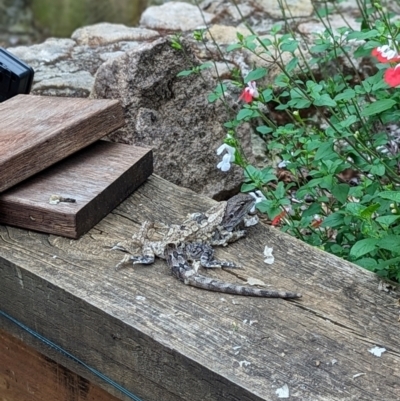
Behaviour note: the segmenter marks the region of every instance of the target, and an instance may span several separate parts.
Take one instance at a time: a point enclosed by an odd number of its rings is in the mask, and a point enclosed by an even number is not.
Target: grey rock
[[[53,64],[57,61],[66,58],[76,44],[75,40],[67,39],[48,38],[44,43],[30,46],[22,46],[11,48],[8,50],[29,64],[34,68],[42,64]]]
[[[310,16],[313,12],[313,6],[311,0],[286,0],[282,1],[278,0],[254,0],[255,5],[259,6],[263,11],[274,18],[282,19],[282,16],[281,3],[288,18],[293,17],[306,17]]]
[[[73,33],[71,37],[74,40],[80,45],[98,46],[102,46],[123,41],[140,41],[152,39],[160,36],[158,32],[156,31],[143,28],[136,28],[128,27],[122,24],[100,23],[77,29]]]
[[[97,72],[91,98],[115,98],[120,100],[124,108],[126,126],[111,135],[109,139],[120,142],[152,147],[154,151],[154,169],[157,174],[179,185],[190,188],[200,193],[220,199],[236,191],[242,180],[242,171],[234,167],[227,173],[221,172],[216,166],[222,157],[216,155],[216,150],[222,143],[225,133],[222,123],[228,119],[225,108],[221,102],[209,103],[206,97],[217,83],[208,71],[203,71],[203,75],[193,74],[184,78],[178,78],[176,73],[188,68],[188,56],[194,64],[198,62],[187,47],[185,51],[186,55],[171,48],[169,40],[164,38],[148,44],[144,45],[117,58],[112,59],[103,64]],[[244,129],[241,135],[242,144],[246,150],[250,148],[250,130]],[[234,104],[233,98],[229,101]]]
[[[232,1],[228,0],[204,0],[199,6],[205,11],[214,14],[218,20],[224,20],[228,15],[230,22],[240,22],[244,18],[248,18],[255,10],[252,5],[245,1],[236,1],[236,6]]]
[[[80,97],[88,97],[94,82],[94,75],[101,64],[109,59],[117,57],[141,45],[139,41],[127,41],[129,36],[125,26],[118,24],[105,24],[110,26],[110,30],[114,36],[119,36],[116,32],[118,27],[122,28],[120,36],[124,41],[95,46],[83,45],[78,45],[75,40],[69,39],[49,38],[43,43],[31,46],[21,46],[7,49],[12,53],[32,67],[35,72],[32,93],[38,95]],[[130,38],[144,38],[147,30],[134,28],[130,32]],[[97,28],[86,27],[82,32],[82,36],[76,34],[77,39],[83,41],[84,32],[95,32]],[[104,44],[111,37],[105,31],[104,36]]]
[[[140,26],[151,29],[173,31],[191,31],[211,22],[215,15],[207,12],[203,12],[203,17],[197,6],[181,2],[169,2],[160,6],[153,6],[146,9],[143,13],[140,20]]]

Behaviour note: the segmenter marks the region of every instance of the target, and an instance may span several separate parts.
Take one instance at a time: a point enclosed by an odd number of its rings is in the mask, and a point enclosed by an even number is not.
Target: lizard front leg
[[[239,267],[234,263],[228,261],[218,260],[214,258],[214,249],[210,245],[202,243],[196,242],[194,243],[189,243],[185,244],[184,249],[186,256],[189,260],[199,260],[201,265],[205,268],[220,268],[224,267],[229,268],[235,268]]]
[[[221,227],[216,230],[213,236],[210,240],[210,244],[213,246],[226,246],[230,243],[237,241],[237,240],[246,236],[247,232],[246,230],[242,230],[228,231],[225,230]]]
[[[135,264],[142,264],[146,265],[153,264],[155,260],[155,254],[153,249],[151,245],[151,243],[146,243],[145,241],[145,243],[142,250],[142,255],[139,256],[133,255],[128,254],[124,256],[120,262],[116,265],[115,270],[119,270],[122,266],[130,262],[134,265]]]

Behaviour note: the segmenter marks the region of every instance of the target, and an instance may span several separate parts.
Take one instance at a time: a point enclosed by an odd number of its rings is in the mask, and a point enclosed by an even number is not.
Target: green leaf
[[[265,39],[261,39],[261,44],[262,42],[263,46],[267,47],[271,45],[272,43],[272,41],[268,38],[263,38]]]
[[[376,249],[376,246],[379,240],[375,238],[367,238],[356,242],[352,247],[350,251],[350,256],[351,256],[356,259]]]
[[[177,77],[180,77],[187,76],[193,73],[193,71],[191,70],[186,70],[179,72],[177,75]]]
[[[288,102],[288,105],[295,108],[300,109],[309,108],[312,102],[307,99],[303,99],[295,98]],[[278,109],[277,107],[276,109]]]
[[[314,106],[321,106],[334,107],[338,104],[330,97],[330,95],[325,93],[325,94],[322,95],[314,100],[313,103]]]
[[[245,83],[247,84],[249,82],[255,80],[253,81],[263,78],[267,73],[267,69],[262,67],[261,67],[252,71],[245,77],[244,82]]]
[[[310,51],[312,52],[310,53],[319,53],[324,52],[328,49],[330,48],[330,44],[319,44],[311,47]]]
[[[368,270],[373,272],[376,271],[377,266],[377,262],[375,259],[371,258],[363,258],[356,261],[357,265],[358,265]]]
[[[310,217],[315,215],[318,214],[318,215],[322,213],[322,209],[320,204],[315,202],[316,203],[313,203],[306,209],[302,212],[302,218]]]
[[[297,66],[299,61],[298,58],[294,57],[285,67],[286,72],[289,73],[294,70]]]
[[[334,184],[333,176],[332,174],[328,174],[328,175],[323,176],[320,185],[320,187],[331,191]]]
[[[355,97],[356,94],[354,90],[352,89],[347,89],[335,96],[334,100],[337,101],[349,100]]]
[[[346,120],[341,121],[340,126],[344,128],[346,128],[358,121],[358,120],[357,116],[353,115],[350,116],[345,119]]]
[[[356,39],[363,40],[371,38],[378,37],[379,36],[379,32],[375,29],[370,30],[369,28],[367,31],[359,32],[358,31],[354,31],[350,33],[347,35],[347,39]]]
[[[335,227],[342,226],[344,221],[344,217],[342,214],[338,213],[332,213],[324,219],[321,225],[321,227],[329,227],[333,228]]]
[[[283,53],[284,52],[288,52],[293,53],[298,47],[298,42],[295,40],[287,40],[286,42],[281,44],[280,47]]]
[[[329,142],[326,142],[321,145],[315,155],[315,160],[319,160],[324,158],[328,158],[328,159],[332,156],[333,150],[333,144]]]
[[[272,100],[273,96],[273,92],[272,89],[268,88],[269,89],[265,89],[262,93],[262,96],[264,100],[264,102],[268,102]]]
[[[380,99],[382,100],[378,100],[371,104],[365,107],[363,111],[362,110],[361,115],[365,117],[370,116],[381,113],[393,107],[396,103],[396,101],[392,99]]]
[[[379,203],[375,203],[377,204],[372,204],[370,205],[360,212],[359,216],[362,218],[366,219],[370,219],[373,213],[379,209],[380,205]]]
[[[397,266],[400,261],[400,257],[396,257],[385,261],[380,261],[377,267],[377,269],[381,270],[382,269],[386,268],[388,266],[396,264]]]
[[[395,202],[399,202],[400,204],[400,191],[385,191],[378,193],[377,196],[381,197],[381,198],[390,200]]]
[[[206,62],[202,64],[199,67],[200,70],[205,70],[203,69],[211,68],[213,66],[212,62]]]
[[[360,217],[361,214],[365,207],[359,203],[355,202],[349,202],[351,203],[347,203],[345,208],[348,213],[352,216]]]
[[[253,183],[243,183],[241,187],[241,192],[249,192],[257,188]]]
[[[399,215],[387,215],[383,216],[380,216],[375,219],[375,221],[376,221],[384,226],[389,226],[398,220],[400,217]]]
[[[258,126],[256,129],[256,131],[262,134],[267,134],[273,132],[273,129],[270,127],[264,125],[262,126]]]
[[[237,49],[241,49],[243,46],[240,44],[234,43],[236,44],[232,44],[227,47],[226,51],[229,52]]]
[[[247,181],[251,181],[257,183],[259,180],[259,183],[262,179],[262,171],[257,168],[251,165],[248,165],[243,171],[245,178],[246,176]]]
[[[373,174],[380,176],[383,176],[385,173],[385,166],[383,164],[379,164],[377,165],[373,165],[370,169],[370,173]]]
[[[238,121],[242,120],[249,117],[252,117],[254,114],[253,110],[252,110],[248,108],[243,108],[245,109],[241,109],[237,115],[237,117],[236,117]]]
[[[261,170],[261,177],[262,181],[264,184],[269,182],[272,181],[277,181],[277,178],[273,171],[275,170],[270,167],[267,167]]]
[[[282,181],[280,181],[277,186],[275,191],[274,192],[276,199],[280,199],[284,198],[286,191],[284,185]]]
[[[343,204],[346,203],[350,187],[349,185],[345,183],[343,183],[333,186],[331,191],[333,195],[339,202]]]
[[[256,204],[256,207],[260,212],[268,214],[270,217],[276,213],[277,214],[279,214],[280,210],[280,208],[276,206],[275,207],[275,203],[269,200],[264,200]]]
[[[377,244],[378,247],[381,248],[391,251],[393,253],[399,253],[400,251],[400,235],[396,235],[392,234],[393,235],[388,235],[385,237],[379,240]]]

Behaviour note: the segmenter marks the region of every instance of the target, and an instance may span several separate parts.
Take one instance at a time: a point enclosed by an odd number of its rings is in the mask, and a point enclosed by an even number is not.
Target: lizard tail
[[[195,287],[217,292],[241,295],[250,296],[270,298],[297,299],[302,297],[302,293],[289,292],[273,290],[267,290],[229,283],[224,281],[207,277],[197,273],[184,275],[183,280],[185,284]]]

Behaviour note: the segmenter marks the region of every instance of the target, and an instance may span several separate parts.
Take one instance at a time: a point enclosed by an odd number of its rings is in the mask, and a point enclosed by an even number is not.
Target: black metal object
[[[11,53],[0,47],[0,103],[18,94],[28,94],[31,88],[34,74],[34,70]]]

